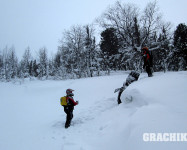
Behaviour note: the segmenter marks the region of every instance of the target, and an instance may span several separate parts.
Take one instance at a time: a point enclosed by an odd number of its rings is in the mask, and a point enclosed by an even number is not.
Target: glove
[[[79,104],[79,101],[76,101],[77,104]]]

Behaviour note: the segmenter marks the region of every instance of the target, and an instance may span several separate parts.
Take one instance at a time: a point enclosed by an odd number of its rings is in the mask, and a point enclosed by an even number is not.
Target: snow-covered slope
[[[147,74],[141,74],[140,79],[129,86],[122,95],[123,104],[117,105],[117,94],[113,92],[115,88],[121,87],[128,74],[122,73],[109,76],[73,80],[59,81],[38,81],[26,82],[22,85],[9,83],[0,83],[0,150],[78,150],[133,150],[142,149],[147,150],[151,149],[160,150],[172,149],[187,150],[187,142],[144,142],[142,137],[144,132],[151,133],[161,133],[165,132],[174,133],[185,133],[187,130],[187,72],[169,72],[167,73],[155,73],[153,78],[147,78]],[[79,105],[75,107],[74,116],[71,127],[65,130],[64,125],[66,117],[61,106],[59,101],[60,97],[65,95],[65,91],[68,87],[75,90],[75,100],[79,100]],[[132,102],[126,99],[131,99],[132,96]]]

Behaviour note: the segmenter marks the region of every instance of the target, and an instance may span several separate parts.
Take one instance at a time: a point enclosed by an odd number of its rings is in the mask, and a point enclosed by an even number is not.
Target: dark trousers
[[[152,75],[152,71],[150,66],[146,66],[146,71],[148,75],[148,77],[151,77]]]
[[[123,91],[124,90],[120,90],[118,94],[118,104],[122,103],[121,100],[121,98],[120,98]]]
[[[68,106],[64,106],[64,112],[67,114],[66,119],[65,127],[69,127],[71,123],[71,121],[73,117],[73,107]]]

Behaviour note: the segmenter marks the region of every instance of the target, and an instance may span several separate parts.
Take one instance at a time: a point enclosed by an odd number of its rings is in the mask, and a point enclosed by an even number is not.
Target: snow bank
[[[187,88],[187,76],[186,72],[182,72],[176,73],[170,72],[172,73],[161,74],[157,74],[152,78],[142,78],[131,86],[124,92],[122,96],[125,103],[126,97],[132,96],[133,100],[131,103],[127,104],[123,103],[126,107],[130,106],[130,107],[135,109],[132,116],[130,118],[134,128],[130,128],[131,136],[126,143],[128,145],[127,149],[170,149],[174,149],[172,150],[178,149],[182,150],[187,148],[187,142],[144,142],[140,140],[144,132],[145,133],[165,133],[163,132],[170,133],[186,133],[186,129],[187,120],[184,118],[187,114],[187,93],[185,92]]]
[[[186,150],[187,146],[187,142],[143,142],[143,133],[159,132],[186,132],[187,100],[187,72],[169,72],[167,73],[155,73],[153,78],[147,78],[147,74],[141,74],[140,79],[136,82],[132,83],[122,94],[122,104],[117,105],[117,94],[113,92],[115,88],[121,87],[128,74],[114,74],[111,76],[98,77],[83,79],[60,81],[36,81],[26,82],[22,85],[7,83],[0,83],[0,133],[0,149],[5,150],[30,150],[39,149],[52,150],[50,149],[59,150],[121,150],[128,149],[126,150],[147,149],[164,150],[168,149],[175,150],[175,149]],[[79,105],[75,107],[74,116],[71,127],[67,129],[64,128],[65,119],[66,117],[60,104],[59,98],[65,95],[65,89],[70,88],[75,89],[75,100],[79,100]]]

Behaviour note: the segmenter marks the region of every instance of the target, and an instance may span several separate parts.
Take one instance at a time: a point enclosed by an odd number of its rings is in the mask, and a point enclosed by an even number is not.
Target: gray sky
[[[15,47],[17,56],[21,58],[25,50],[29,46],[33,54],[34,55],[41,48],[45,46],[48,50],[49,56],[51,53],[56,54],[59,39],[61,39],[64,29],[69,29],[73,25],[80,24],[84,25],[92,22],[104,12],[108,6],[114,4],[117,0],[0,0],[0,51],[6,46],[11,47],[12,45]],[[158,4],[165,20],[173,23],[174,27],[180,23],[187,23],[187,13],[186,8],[187,4],[187,0],[158,0]],[[128,3],[128,2],[137,4],[142,11],[148,2],[153,0],[120,0],[123,2]]]

